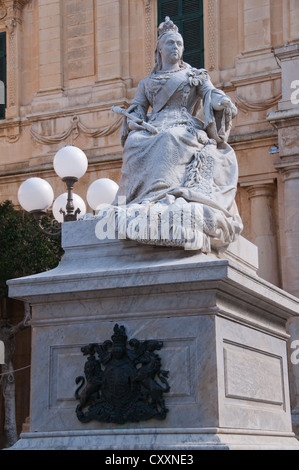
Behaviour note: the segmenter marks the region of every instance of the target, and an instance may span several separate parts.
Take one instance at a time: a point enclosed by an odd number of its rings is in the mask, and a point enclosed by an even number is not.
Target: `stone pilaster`
[[[258,272],[259,276],[277,286],[280,286],[280,281],[278,261],[278,256],[277,239],[275,218],[274,205],[274,199],[276,192],[276,186],[272,180],[245,184],[242,184],[247,190],[251,206],[251,231],[254,244],[258,246],[259,260],[259,268]]]
[[[282,79],[282,98],[278,104],[278,110],[268,114],[268,120],[278,132],[278,136],[279,152],[276,157],[274,163],[275,168],[283,174],[284,188],[284,237],[285,267],[283,277],[283,288],[287,291],[294,295],[299,296],[299,278],[298,274],[299,252],[298,248],[299,244],[299,210],[298,206],[299,194],[299,145],[298,136],[299,114],[299,101],[296,97],[296,85],[299,89],[298,71],[299,69],[299,44],[294,44],[275,50],[276,57],[281,61]]]
[[[287,268],[285,271],[284,288],[289,292],[298,297],[299,297],[299,273],[298,269],[299,255],[299,207],[298,203],[299,199],[299,154],[298,156],[298,163],[282,169],[284,188],[284,203],[285,245],[285,263]]]
[[[146,74],[149,74],[154,64],[154,53],[156,41],[156,27],[152,26],[156,26],[157,10],[157,3],[152,0],[144,0],[145,16],[145,24],[144,28],[145,34],[145,43],[144,48],[145,62]]]
[[[3,5],[6,11],[5,20],[4,20],[6,29],[7,39],[7,96],[6,119],[15,118],[19,116],[20,96],[20,74],[21,68],[20,63],[21,59],[20,52],[22,18],[22,10],[29,0],[6,0]]]
[[[104,0],[98,1],[97,16],[97,31],[99,47],[98,57],[97,64],[98,62],[97,81],[103,83],[117,80],[121,81],[128,77],[129,71],[129,9],[128,0]]]
[[[61,92],[63,89],[63,66],[62,55],[63,51],[62,46],[62,25],[61,2],[58,0],[40,0],[39,5],[39,89],[39,94]]]
[[[204,0],[203,4],[204,18],[204,33],[205,55],[205,67],[208,71],[211,78],[213,82],[218,83],[219,81],[219,14],[219,0]]]

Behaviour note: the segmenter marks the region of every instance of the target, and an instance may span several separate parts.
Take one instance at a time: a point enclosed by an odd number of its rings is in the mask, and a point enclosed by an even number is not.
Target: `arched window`
[[[204,46],[203,23],[203,0],[158,0],[158,25],[166,18],[164,17],[169,16],[172,21],[177,25],[184,39],[185,52],[183,57],[184,61],[197,68],[204,67]]]
[[[0,119],[5,119],[6,97],[6,33],[1,31],[0,36]]]

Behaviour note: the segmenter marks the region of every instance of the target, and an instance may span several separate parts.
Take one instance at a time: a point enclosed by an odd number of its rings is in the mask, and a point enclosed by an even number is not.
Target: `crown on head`
[[[160,37],[164,34],[171,31],[177,33],[178,31],[178,27],[173,23],[167,15],[165,18],[165,21],[160,24],[158,28],[159,37]]]
[[[121,345],[125,346],[126,345],[127,337],[126,335],[124,326],[119,326],[117,323],[114,327],[114,333],[111,338],[114,344],[117,345]]]

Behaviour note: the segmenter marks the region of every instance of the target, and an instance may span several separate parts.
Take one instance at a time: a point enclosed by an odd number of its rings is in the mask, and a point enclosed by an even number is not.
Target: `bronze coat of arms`
[[[79,403],[76,409],[76,414],[79,420],[84,423],[94,420],[122,424],[129,422],[136,422],[155,418],[161,420],[165,418],[168,411],[165,406],[163,394],[169,391],[170,387],[167,380],[168,371],[161,370],[161,359],[155,351],[161,349],[163,345],[162,341],[152,340],[140,341],[134,338],[127,343],[127,338],[124,326],[116,324],[111,339],[101,343],[91,343],[81,348],[82,353],[88,356],[84,369],[85,376],[77,376],[76,381],[79,386],[74,394]]]

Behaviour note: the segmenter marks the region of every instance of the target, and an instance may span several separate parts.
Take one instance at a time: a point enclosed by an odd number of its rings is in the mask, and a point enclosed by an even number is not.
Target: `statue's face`
[[[160,46],[159,48],[162,60],[162,62],[175,63],[179,61],[182,57],[183,52],[184,48],[182,36],[180,34],[173,32],[169,32],[162,37],[160,41]]]

